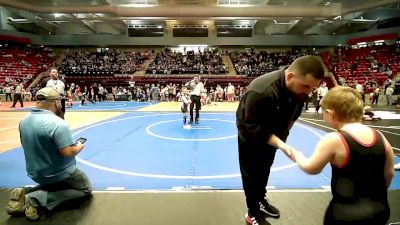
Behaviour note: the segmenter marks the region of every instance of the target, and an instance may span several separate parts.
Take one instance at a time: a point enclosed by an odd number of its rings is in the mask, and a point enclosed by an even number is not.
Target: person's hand
[[[305,157],[303,153],[303,152],[295,150],[293,151],[292,151],[295,161],[297,162],[301,160],[305,159]]]
[[[77,141],[76,144],[77,147],[79,147],[83,148],[84,146],[84,144],[79,141]]]
[[[288,157],[292,160],[295,161],[295,156],[293,154],[294,151],[296,151],[293,147],[285,143],[283,143],[279,146],[279,150],[280,148],[286,155]]]

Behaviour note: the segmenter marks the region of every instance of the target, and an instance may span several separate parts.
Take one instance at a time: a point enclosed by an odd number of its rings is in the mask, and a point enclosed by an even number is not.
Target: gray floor
[[[246,225],[244,218],[245,207],[244,196],[242,192],[221,191],[223,192],[165,192],[161,193],[125,192],[118,193],[108,192],[96,192],[93,199],[79,208],[60,211],[31,224],[77,225],[126,225],[130,224],[145,225],[181,225],[185,224],[196,225]],[[267,224],[276,225],[321,225],[324,212],[331,196],[330,192],[275,191],[269,193],[270,201],[281,210],[281,219],[269,219]],[[6,213],[5,208],[8,200],[9,190],[0,190],[0,225],[15,225],[30,224],[25,217],[11,217]],[[389,198],[391,209],[391,217],[390,222],[400,222],[400,190],[389,192]]]

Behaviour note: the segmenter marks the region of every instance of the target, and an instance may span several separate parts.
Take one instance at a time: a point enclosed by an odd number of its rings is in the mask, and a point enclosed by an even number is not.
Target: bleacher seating
[[[128,52],[123,52],[116,50],[111,49],[111,50],[100,51],[100,52],[94,50],[80,51],[71,52],[67,53],[65,58],[61,65],[60,72],[68,76],[97,76],[102,75],[104,76],[116,74],[132,74],[139,70],[141,71],[144,60],[149,59],[149,52],[139,52],[141,51],[134,52],[126,51]]]
[[[180,52],[175,52],[168,50],[157,54],[154,60],[148,67],[146,73],[149,74],[191,74],[195,73],[202,74],[223,74],[228,73],[223,62],[220,52],[208,51],[201,52],[195,53],[192,51],[183,54]]]
[[[340,77],[346,79],[350,86],[356,83],[360,83],[364,84],[367,80],[373,80],[377,81],[379,85],[383,85],[384,81],[391,77],[390,73],[395,74],[394,75],[400,72],[400,58],[397,50],[398,46],[394,45],[385,45],[381,46],[373,46],[354,49],[350,48],[339,47],[333,52],[324,52],[320,55],[331,72],[332,71],[337,79]]]
[[[51,49],[47,48],[12,47],[5,47],[0,50],[0,84],[5,83],[7,79],[12,81],[7,83],[21,82],[23,81],[28,82],[36,77],[40,73],[47,70],[48,68],[52,66],[54,59],[53,60],[54,55],[52,53]]]
[[[295,59],[302,56],[307,54],[298,50],[291,50],[284,52],[269,52],[263,51],[257,52],[252,49],[245,51],[240,52],[234,51],[229,53],[230,56],[237,72],[237,74],[250,76],[257,77],[261,75],[278,69],[288,65]]]

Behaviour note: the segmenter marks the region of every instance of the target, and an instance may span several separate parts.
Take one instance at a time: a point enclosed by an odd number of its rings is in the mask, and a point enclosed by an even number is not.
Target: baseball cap
[[[51,100],[58,100],[63,98],[63,97],[55,88],[51,87],[47,87],[40,89],[36,94],[36,98],[38,101]]]

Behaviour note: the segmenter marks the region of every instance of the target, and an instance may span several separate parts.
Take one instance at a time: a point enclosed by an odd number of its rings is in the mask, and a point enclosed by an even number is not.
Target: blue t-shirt
[[[58,151],[74,144],[68,124],[63,120],[50,111],[41,109],[32,109],[30,114],[21,121],[19,128],[21,141],[24,151],[26,163],[26,169],[29,177],[36,182],[40,184],[46,184],[56,182],[68,178],[72,172],[76,169],[76,162],[75,157],[64,157]]]

